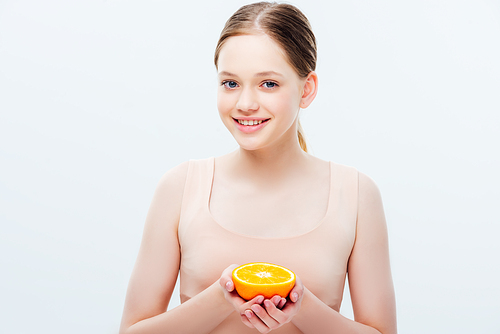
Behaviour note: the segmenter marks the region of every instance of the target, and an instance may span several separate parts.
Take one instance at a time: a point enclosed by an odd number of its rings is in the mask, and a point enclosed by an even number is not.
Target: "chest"
[[[239,235],[229,231],[212,221],[203,219],[204,214],[195,217],[196,223],[191,225],[192,233],[188,233],[181,240],[182,255],[181,264],[181,301],[186,301],[219,279],[222,272],[230,264],[241,264],[253,262],[268,262],[282,265],[294,271],[301,279],[305,286],[328,305],[337,310],[340,306],[346,274],[347,264],[354,239],[353,229],[345,230],[342,225],[337,223],[335,215],[330,214],[322,224],[310,232],[298,237],[274,239],[254,238]],[[352,222],[348,225],[354,226]]]
[[[318,177],[294,182],[286,182],[278,185],[262,186],[256,185],[249,182],[232,182],[221,177],[215,176],[209,201],[210,212],[217,223],[229,230],[241,234],[257,237],[272,238],[289,237],[302,234],[311,230],[321,222],[328,209],[330,189],[329,174]]]

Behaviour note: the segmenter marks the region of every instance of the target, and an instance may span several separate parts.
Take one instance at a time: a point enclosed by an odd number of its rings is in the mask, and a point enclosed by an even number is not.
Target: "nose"
[[[255,95],[255,91],[254,93],[251,88],[245,88],[243,89],[242,89],[237,102],[236,107],[239,111],[244,112],[253,112],[258,110],[259,109],[259,105],[257,99]]]

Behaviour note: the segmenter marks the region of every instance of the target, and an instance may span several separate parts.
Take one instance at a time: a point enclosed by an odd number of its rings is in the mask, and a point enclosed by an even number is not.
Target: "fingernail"
[[[264,303],[266,307],[270,307],[271,306],[271,302],[269,300],[265,300]]]
[[[260,304],[261,303],[263,302],[264,298],[263,296],[259,296],[256,301],[256,303]]]
[[[298,294],[297,293],[293,293],[294,302],[296,302],[298,299]]]
[[[253,315],[251,311],[246,310],[245,313],[246,317],[250,319],[252,316]]]
[[[231,288],[231,283],[229,280],[226,284],[226,288],[229,289]]]

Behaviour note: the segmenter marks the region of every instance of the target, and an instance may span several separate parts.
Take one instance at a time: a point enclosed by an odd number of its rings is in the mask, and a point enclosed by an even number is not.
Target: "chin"
[[[240,149],[247,151],[255,151],[259,149],[260,148],[254,145],[248,145],[238,144]]]
[[[238,142],[240,149],[248,151],[256,151],[263,148],[264,146],[256,143],[252,143]]]

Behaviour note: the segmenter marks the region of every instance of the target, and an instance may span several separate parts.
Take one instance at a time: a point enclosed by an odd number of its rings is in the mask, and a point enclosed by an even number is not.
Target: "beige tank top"
[[[294,271],[301,279],[305,287],[334,310],[339,311],[342,299],[348,261],[355,239],[358,202],[358,171],[353,168],[330,162],[330,187],[328,207],[325,216],[312,230],[295,236],[283,238],[262,238],[238,234],[223,227],[214,220],[209,210],[209,206],[214,174],[214,158],[200,160],[191,160],[189,164],[182,205],[178,233],[181,250],[180,283],[180,298],[183,303],[196,295],[218,280],[223,270],[232,264],[242,264],[252,262],[267,262],[282,265]],[[255,329],[248,328],[241,322],[239,314],[234,312],[211,333],[258,333]],[[272,332],[279,333],[302,333],[293,324],[289,323]]]

